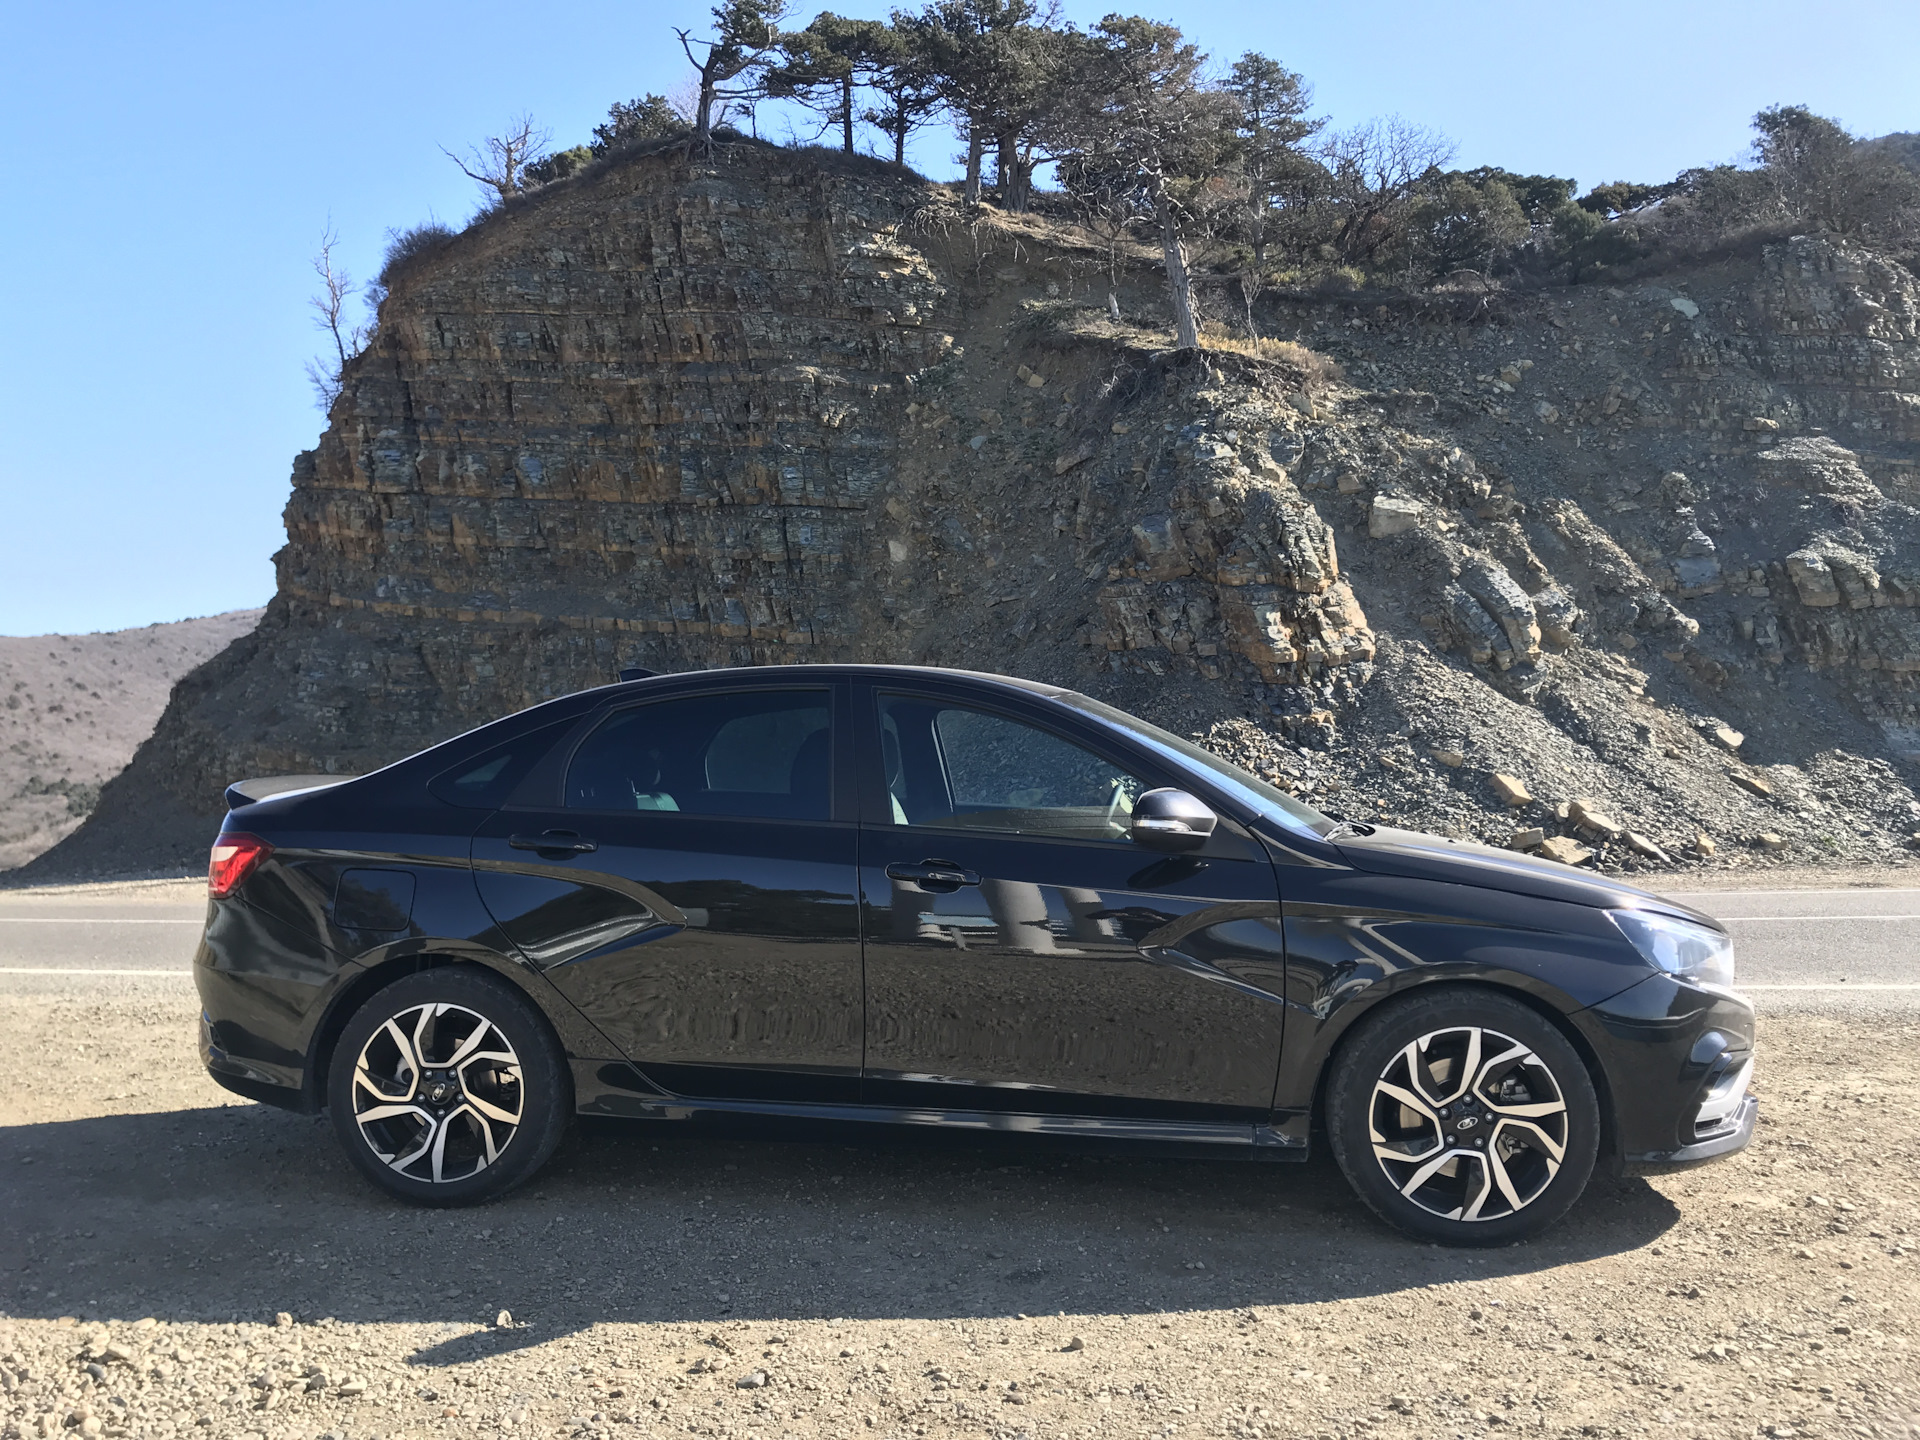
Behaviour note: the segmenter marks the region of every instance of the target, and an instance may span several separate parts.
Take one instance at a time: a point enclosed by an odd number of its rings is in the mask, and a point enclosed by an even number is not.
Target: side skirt
[[[1118,1118],[849,1104],[824,1104],[725,1099],[692,1099],[662,1094],[647,1095],[609,1086],[602,1077],[606,1062],[574,1061],[578,1114],[597,1117],[661,1121],[718,1121],[735,1116],[820,1122],[919,1126],[955,1131],[1173,1145],[1198,1145],[1259,1153],[1260,1159],[1304,1161],[1309,1157],[1306,1138],[1293,1126]]]

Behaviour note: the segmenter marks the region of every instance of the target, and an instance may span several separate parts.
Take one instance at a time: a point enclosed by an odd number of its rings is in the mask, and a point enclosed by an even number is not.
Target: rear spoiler
[[[230,811],[279,795],[336,785],[357,777],[336,775],[309,774],[246,779],[226,786],[224,801]]]

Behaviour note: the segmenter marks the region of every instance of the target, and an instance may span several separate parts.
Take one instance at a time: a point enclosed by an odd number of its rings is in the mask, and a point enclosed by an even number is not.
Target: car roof
[[[1053,697],[1072,693],[1068,687],[999,674],[938,666],[834,663],[720,667],[704,670],[664,673],[596,688],[596,691],[641,691],[660,682],[706,680],[718,683],[741,678],[757,680],[827,680],[831,679],[920,680],[959,679],[1044,697]]]

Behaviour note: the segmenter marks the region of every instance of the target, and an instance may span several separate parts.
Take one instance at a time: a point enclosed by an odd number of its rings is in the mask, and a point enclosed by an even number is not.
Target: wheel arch
[[[1340,1058],[1367,1022],[1387,1008],[1417,998],[1430,998],[1443,991],[1491,994],[1523,1004],[1552,1026],[1572,1045],[1594,1086],[1601,1125],[1600,1155],[1603,1160],[1618,1155],[1615,1100],[1605,1067],[1587,1036],[1572,1022],[1570,1013],[1556,1007],[1546,996],[1523,987],[1480,976],[1433,976],[1420,983],[1399,987],[1359,1007],[1342,1007],[1353,1011],[1325,1048],[1317,1068],[1310,1108],[1313,1125],[1324,1130],[1326,1122],[1325,1104],[1328,1080]]]
[[[305,1069],[305,1099],[311,1112],[326,1109],[328,1077],[339,1039],[354,1015],[374,995],[398,981],[426,971],[451,968],[468,969],[501,977],[529,1002],[551,1032],[563,1055],[570,1058],[578,1053],[578,1036],[571,1033],[582,1024],[576,1016],[555,1013],[557,998],[540,992],[548,987],[524,965],[481,947],[469,945],[441,945],[417,948],[362,962],[363,968],[338,988],[314,1032]]]

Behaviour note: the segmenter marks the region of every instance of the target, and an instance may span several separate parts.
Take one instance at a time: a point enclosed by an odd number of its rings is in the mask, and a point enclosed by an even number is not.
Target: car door
[[[480,830],[472,850],[480,894],[503,933],[655,1083],[676,1096],[846,1102],[857,1099],[863,1028],[852,793],[836,798],[836,748],[844,744],[845,687],[818,685],[705,690],[631,703],[591,717]]]
[[[1170,779],[1137,762],[1122,764],[1041,714],[970,699],[965,692],[875,685],[856,692],[862,771],[861,893],[865,930],[868,1022],[864,1096],[870,1103],[1205,1121],[1258,1121],[1270,1110],[1282,1035],[1284,958],[1274,873],[1260,845],[1228,819],[1195,855],[1156,854],[1125,838],[1132,799]]]

